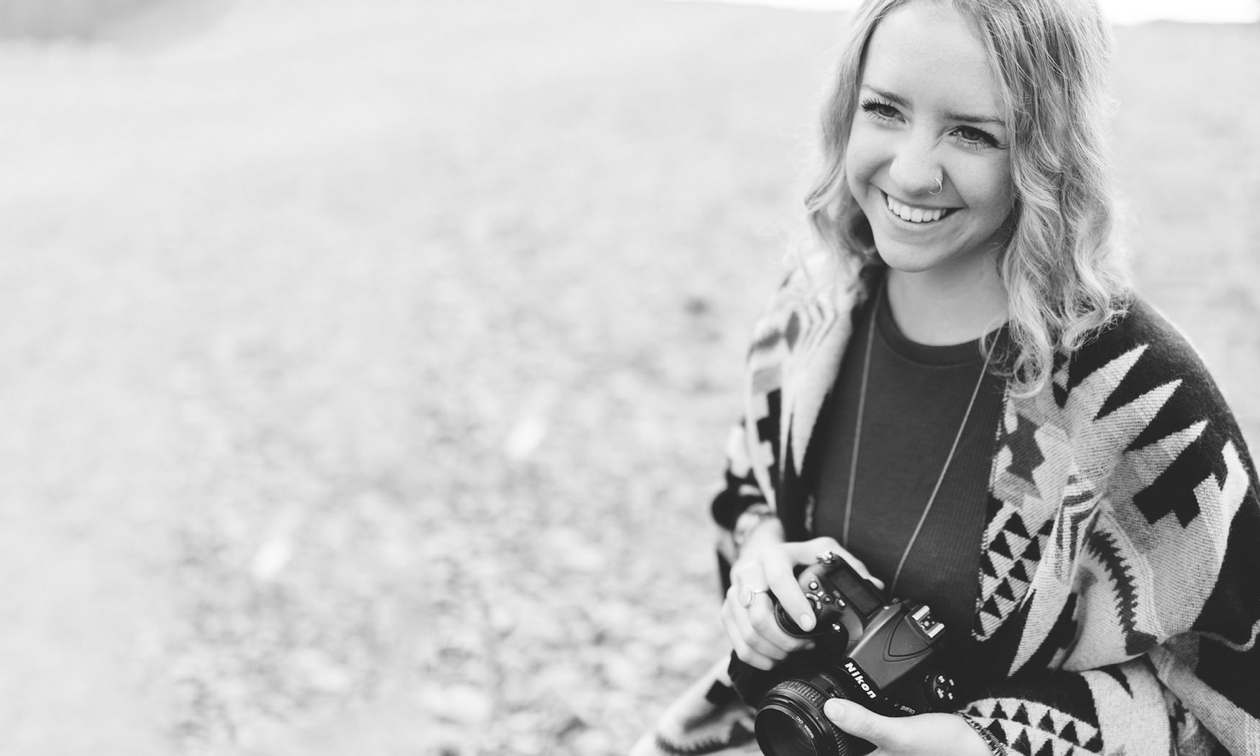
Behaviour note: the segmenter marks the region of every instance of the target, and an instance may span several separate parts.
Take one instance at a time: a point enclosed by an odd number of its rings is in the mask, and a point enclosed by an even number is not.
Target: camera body
[[[754,729],[762,751],[769,756],[844,756],[869,752],[870,744],[839,731],[822,713],[822,704],[829,698],[848,698],[884,716],[901,716],[952,709],[957,687],[938,659],[945,640],[945,625],[932,619],[928,605],[891,600],[837,555],[826,555],[798,574],[799,584],[815,610],[816,629],[804,632],[776,601],[774,611],[779,626],[790,635],[815,641],[817,650],[794,654],[769,673],[750,667],[733,655],[729,671],[733,684],[744,701],[758,708]]]

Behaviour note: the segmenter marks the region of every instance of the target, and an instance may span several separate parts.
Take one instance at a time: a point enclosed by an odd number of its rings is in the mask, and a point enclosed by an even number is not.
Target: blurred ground
[[[808,175],[817,95],[841,17],[702,4],[365,0],[257,0],[165,40],[138,26],[89,42],[7,43],[0,51],[0,572],[8,577],[0,604],[0,754],[617,754],[712,655],[718,638],[706,516],[749,324],[775,283]],[[1244,96],[1260,63],[1260,28],[1158,25],[1120,31],[1118,149],[1140,284],[1199,344],[1254,441],[1260,431],[1260,305],[1258,99]]]

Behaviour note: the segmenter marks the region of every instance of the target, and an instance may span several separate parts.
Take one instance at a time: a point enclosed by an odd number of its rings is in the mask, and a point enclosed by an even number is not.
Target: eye
[[[953,133],[961,146],[971,149],[980,149],[986,147],[1000,147],[1001,145],[995,136],[984,130],[970,126],[958,126]]]
[[[862,100],[861,105],[862,110],[877,121],[890,121],[898,119],[900,115],[899,111],[892,104],[882,100],[873,98]]]

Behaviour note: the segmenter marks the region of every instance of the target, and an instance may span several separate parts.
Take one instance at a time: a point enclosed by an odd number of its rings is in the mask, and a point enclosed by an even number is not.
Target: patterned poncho
[[[986,729],[1010,752],[1040,756],[1207,754],[1260,754],[1260,504],[1254,467],[1235,421],[1195,351],[1159,314],[1138,299],[1116,322],[1056,369],[1042,392],[1024,399],[1008,392],[995,438],[972,635],[984,667],[967,671],[979,693],[959,710]],[[802,466],[820,408],[834,380],[851,331],[851,312],[863,293],[857,276],[843,277],[821,294],[795,275],[781,290],[756,331],[748,362],[744,415],[729,443],[726,484],[713,503],[714,515],[722,529],[719,550],[728,561],[734,558],[730,529],[743,509],[762,502],[776,509],[791,539],[806,537],[799,515],[803,507]],[[723,659],[666,711],[658,726],[635,746],[634,756],[668,753],[758,753],[751,734],[752,713],[730,690]]]

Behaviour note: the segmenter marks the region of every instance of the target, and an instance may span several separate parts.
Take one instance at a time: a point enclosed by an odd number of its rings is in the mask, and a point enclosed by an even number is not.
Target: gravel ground
[[[256,0],[164,40],[122,28],[89,43],[5,43],[0,53],[0,376],[0,573],[10,576],[0,602],[0,754],[67,754],[617,754],[713,655],[719,639],[705,508],[717,476],[747,328],[778,277],[808,171],[817,96],[841,17],[702,4],[360,0]],[[1118,161],[1131,206],[1135,272],[1145,291],[1199,343],[1254,440],[1259,430],[1260,220],[1260,100],[1240,96],[1260,62],[1260,28],[1159,25],[1120,31]]]

